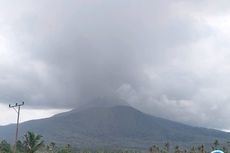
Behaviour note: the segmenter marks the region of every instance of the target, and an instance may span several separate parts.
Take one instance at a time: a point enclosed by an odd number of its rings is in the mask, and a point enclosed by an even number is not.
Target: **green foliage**
[[[56,143],[52,142],[46,146],[46,148],[47,152],[52,153],[58,152],[57,151]]]
[[[60,149],[57,153],[71,153],[72,151],[71,146],[72,145],[68,144],[66,146]]]
[[[30,132],[27,132],[24,136],[24,138],[23,145],[26,153],[34,153],[40,148],[43,146],[44,142],[45,141],[41,140],[42,136],[29,131]]]
[[[160,153],[160,149],[157,145],[153,145],[149,148],[149,152],[152,153]]]
[[[216,139],[212,145],[212,150],[214,150],[218,149],[219,143],[218,139],[217,141]]]
[[[203,144],[199,146],[198,147],[198,152],[201,153],[205,153],[205,151],[206,153],[205,148]]]
[[[24,136],[23,141],[19,140],[18,139],[17,144],[16,143],[17,148],[16,152],[19,153],[147,153],[147,152],[132,150],[123,149],[115,150],[74,150],[71,146],[70,144],[65,145],[67,146],[61,147],[55,144],[57,143],[52,142],[47,145],[44,145],[44,142],[41,135],[33,133],[34,132],[27,132]],[[218,149],[222,150],[224,153],[228,153],[228,151],[230,148],[230,142],[226,142],[225,144],[220,143],[217,139],[212,144],[208,145],[201,144],[195,146],[191,146],[191,148],[182,148],[182,147],[178,145],[170,148],[171,144],[167,143],[160,145],[153,144],[148,150],[149,153],[209,153],[211,150]],[[0,153],[12,153],[13,146],[10,145],[7,141],[3,140],[0,143]],[[209,150],[206,146],[210,146]]]
[[[11,152],[11,147],[9,143],[7,141],[3,140],[2,142],[1,140],[0,147],[0,153],[11,153],[12,151]]]
[[[194,146],[189,150],[189,153],[196,153],[196,150]]]
[[[178,145],[177,147],[176,145],[174,153],[183,153],[183,152]]]
[[[25,152],[25,149],[23,145],[22,141],[18,140],[16,145],[17,151],[17,153],[20,153]]]

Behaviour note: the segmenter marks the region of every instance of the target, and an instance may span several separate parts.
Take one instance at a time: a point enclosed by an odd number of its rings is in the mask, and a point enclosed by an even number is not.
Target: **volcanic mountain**
[[[20,139],[26,131],[32,131],[41,134],[46,141],[50,142],[54,142],[58,144],[71,144],[76,147],[93,148],[97,147],[118,148],[147,148],[154,143],[159,143],[157,144],[168,142],[176,144],[206,143],[212,142],[216,139],[221,140],[230,140],[230,134],[225,132],[206,128],[194,127],[146,114],[132,107],[125,105],[120,105],[112,106],[101,106],[99,107],[95,106],[78,109],[56,115],[49,118],[29,121],[20,124]],[[4,126],[0,126],[0,139],[13,140],[15,133],[15,124]]]

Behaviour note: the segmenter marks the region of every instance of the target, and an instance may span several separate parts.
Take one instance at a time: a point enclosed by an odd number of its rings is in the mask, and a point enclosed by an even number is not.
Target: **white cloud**
[[[59,113],[63,112],[70,111],[69,109],[34,109],[22,106],[21,108],[20,115],[20,123],[23,122],[30,120],[34,120],[43,118],[47,118]],[[1,103],[0,104],[0,108],[1,112],[0,119],[0,125],[5,125],[13,123],[16,123],[17,117],[17,113],[13,108],[9,108],[8,105]]]

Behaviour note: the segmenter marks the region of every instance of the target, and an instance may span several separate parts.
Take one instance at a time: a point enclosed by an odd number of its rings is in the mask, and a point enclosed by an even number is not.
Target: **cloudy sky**
[[[220,129],[230,129],[230,6],[230,2],[226,0],[112,0],[27,0],[15,1],[0,0],[0,109],[1,113],[0,124],[6,124],[15,121],[15,111],[8,108],[8,104],[24,101],[27,105],[23,106],[22,120],[25,120],[44,117],[76,107],[81,104],[99,97],[118,97],[126,101],[131,105],[150,114],[196,126],[201,126]]]

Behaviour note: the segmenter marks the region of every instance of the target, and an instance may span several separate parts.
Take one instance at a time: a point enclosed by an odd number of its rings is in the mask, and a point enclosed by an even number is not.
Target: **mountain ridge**
[[[44,139],[51,142],[52,141],[59,144],[68,143],[78,147],[106,147],[135,148],[146,148],[155,143],[160,143],[169,142],[182,144],[199,143],[210,143],[217,139],[224,141],[230,139],[230,134],[225,132],[219,131],[214,129],[210,129],[199,127],[195,127],[154,116],[144,113],[132,107],[125,105],[116,105],[118,106],[104,107],[90,107],[82,109],[75,109],[70,111],[55,115],[49,118],[29,121],[20,124],[20,137],[27,131],[33,131],[44,136]],[[13,140],[15,129],[15,125],[0,126],[0,138]]]

